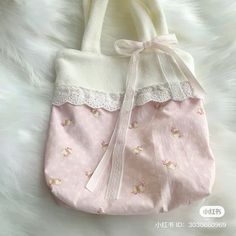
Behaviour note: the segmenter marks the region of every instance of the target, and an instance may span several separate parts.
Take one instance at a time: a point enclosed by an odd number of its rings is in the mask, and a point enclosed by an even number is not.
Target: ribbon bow
[[[159,50],[171,56],[176,64],[178,68],[189,81],[194,88],[197,94],[200,96],[205,92],[193,74],[179,55],[176,53],[174,48],[177,44],[177,40],[174,34],[168,34],[156,37],[150,41],[142,42],[122,39],[115,42],[115,50],[121,55],[131,57],[129,64],[129,71],[127,75],[126,86],[126,90],[124,96],[123,103],[121,107],[119,117],[118,119],[108,147],[104,155],[93,173],[86,186],[87,190],[94,191],[103,175],[103,173],[112,159],[112,165],[107,188],[106,197],[108,199],[118,199],[122,183],[124,164],[124,154],[126,143],[127,133],[134,103],[135,93],[137,78],[137,73],[140,55],[141,52],[145,50]]]
[[[169,47],[177,45],[177,39],[175,35],[173,34],[167,34],[169,35],[164,35],[156,37],[153,39],[149,41],[140,42],[140,41],[127,40],[121,39],[116,41],[115,44],[115,48],[116,50],[120,55],[131,56],[135,54],[138,54],[144,50],[149,48],[149,49],[153,48],[158,49],[165,51],[166,47],[171,48]],[[164,48],[165,46],[165,50]]]

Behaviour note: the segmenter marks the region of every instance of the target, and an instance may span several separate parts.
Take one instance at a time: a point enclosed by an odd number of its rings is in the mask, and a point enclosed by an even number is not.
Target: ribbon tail
[[[106,195],[106,199],[115,199],[119,198],[119,194],[120,192],[123,175],[124,163],[124,153],[126,142],[126,138],[131,116],[135,93],[135,88],[137,77],[138,54],[134,54],[136,55],[131,58],[130,68],[130,72],[127,78],[127,87],[117,123],[107,149],[104,155],[90,178],[86,186],[87,189],[92,192],[95,190],[98,184],[103,176],[103,173],[108,166],[112,158],[112,164],[108,184]]]
[[[126,84],[126,90],[122,106],[120,112],[117,129],[116,139],[112,156],[112,167],[109,180],[107,189],[106,198],[110,200],[114,200],[119,198],[119,196],[122,184],[124,167],[124,155],[127,136],[128,129],[131,117],[135,94],[135,90],[137,78],[137,69],[139,58],[138,52],[131,57],[129,68],[130,68],[127,79]]]
[[[114,149],[112,155],[112,165],[109,179],[106,194],[106,199],[113,200],[115,200],[119,198],[123,176],[124,162],[124,147],[123,145],[118,143],[118,144],[119,145],[115,144]]]
[[[89,191],[94,192],[94,191],[98,185],[98,184],[101,180],[104,172],[110,163],[112,156],[114,146],[115,142],[115,139],[117,124],[113,132],[110,142],[106,151],[96,168],[93,173],[86,185],[86,187]]]

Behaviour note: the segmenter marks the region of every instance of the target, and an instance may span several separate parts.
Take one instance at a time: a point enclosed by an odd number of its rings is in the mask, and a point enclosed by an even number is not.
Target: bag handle
[[[83,51],[87,51],[96,52],[100,54],[101,53],[101,49],[100,45],[102,29],[105,15],[108,3],[109,0],[83,0],[83,5],[85,20],[85,28],[81,49]]]
[[[165,16],[163,11],[159,3],[159,0],[131,0],[132,10],[132,14],[134,21],[134,22],[138,35],[140,41],[147,41],[151,40],[157,36],[159,35],[168,34],[168,29]]]
[[[130,9],[134,22],[137,32],[139,40],[142,41],[150,40],[159,34],[168,34],[168,30],[164,14],[158,2],[160,0],[130,0]],[[83,51],[88,51],[100,54],[101,52],[101,37],[104,19],[109,0],[83,0],[83,9],[84,13],[85,29],[81,49]]]

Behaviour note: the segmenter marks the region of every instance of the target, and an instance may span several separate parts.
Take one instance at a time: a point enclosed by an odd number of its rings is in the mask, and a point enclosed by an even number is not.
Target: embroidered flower
[[[85,175],[89,178],[92,176],[93,172],[91,171],[85,171]]]
[[[172,127],[171,130],[171,132],[174,137],[178,137],[178,138],[182,137],[182,135],[179,129],[174,127]]]
[[[103,214],[104,212],[104,210],[100,207],[97,211],[96,213],[99,214]]]
[[[109,144],[104,141],[101,143],[101,146],[103,148],[101,149],[106,150]]]
[[[48,183],[50,187],[53,185],[60,185],[62,183],[61,179],[55,178],[53,178],[49,180]]]
[[[203,108],[199,107],[197,111],[197,112],[199,115],[203,115],[204,113],[204,112]]]
[[[64,148],[64,150],[62,152],[62,154],[65,156],[63,157],[67,157],[72,154],[72,148],[68,147]]]
[[[72,120],[68,119],[65,119],[62,123],[61,122],[62,126],[66,127],[64,126],[68,126],[72,125]]]
[[[95,117],[99,117],[101,114],[101,112],[97,109],[91,109],[91,112]]]
[[[137,147],[133,149],[134,154],[137,155],[141,153],[143,151],[143,147],[141,146],[137,146]]]
[[[138,184],[134,186],[132,193],[135,194],[143,193],[145,190],[145,186],[143,182],[142,182],[138,183]]]
[[[129,127],[129,129],[134,129],[138,127],[138,123],[139,122],[135,121],[131,123]]]
[[[168,168],[169,169],[174,169],[172,170],[176,169],[177,165],[177,164],[169,160],[165,160],[161,162],[163,163],[162,164]]]

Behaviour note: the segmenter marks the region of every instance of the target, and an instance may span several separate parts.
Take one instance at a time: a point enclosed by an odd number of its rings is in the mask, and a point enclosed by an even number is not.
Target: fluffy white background
[[[235,223],[236,211],[235,196],[236,192],[235,177],[236,104],[236,4],[234,0],[175,0],[163,0],[163,6],[166,13],[170,31],[176,33],[185,48],[193,54],[196,60],[196,71],[198,76],[202,81],[208,93],[206,104],[211,138],[211,143],[216,159],[216,180],[212,195],[205,200],[190,207],[182,207],[169,213],[156,216],[127,217],[94,216],[57,206],[45,185],[43,174],[43,153],[50,110],[50,104],[55,76],[53,63],[56,54],[62,47],[79,48],[83,29],[81,0],[0,0],[0,164],[0,236],[43,236],[132,235],[188,235],[224,235],[231,236],[236,235]],[[224,218],[209,220],[213,222],[227,222],[227,228],[221,229],[191,229],[187,227],[180,229],[155,229],[155,223],[164,221],[205,222],[198,212],[201,205],[222,205],[226,211]],[[115,9],[121,4],[125,4],[126,0],[111,0],[110,7],[115,10],[113,15],[107,15],[103,37],[103,45],[110,45],[116,37],[115,32],[119,23],[125,25],[119,36],[125,36],[133,26],[127,22],[127,13]],[[112,17],[113,21],[107,21]]]

